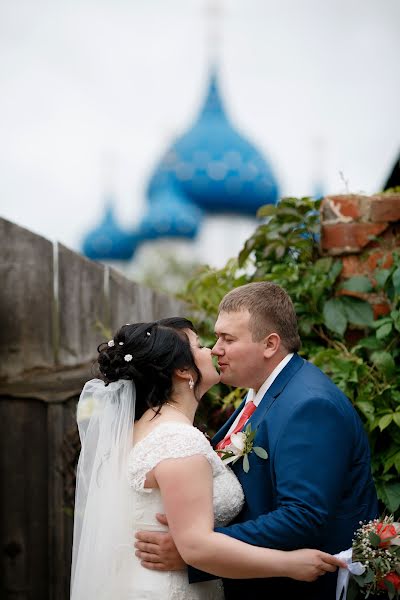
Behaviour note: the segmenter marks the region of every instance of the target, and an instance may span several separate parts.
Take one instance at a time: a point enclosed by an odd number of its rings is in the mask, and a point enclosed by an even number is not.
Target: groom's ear
[[[264,358],[272,358],[279,350],[281,346],[281,341],[280,336],[276,333],[271,333],[265,337],[263,341],[264,349]]]

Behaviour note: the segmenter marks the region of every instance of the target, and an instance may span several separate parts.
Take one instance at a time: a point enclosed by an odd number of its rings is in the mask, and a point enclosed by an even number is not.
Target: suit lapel
[[[251,424],[252,430],[256,429],[270,409],[276,399],[281,393],[297,371],[300,369],[304,362],[304,360],[296,354],[294,354],[290,361],[278,375],[269,388],[263,397],[259,405],[249,420]]]

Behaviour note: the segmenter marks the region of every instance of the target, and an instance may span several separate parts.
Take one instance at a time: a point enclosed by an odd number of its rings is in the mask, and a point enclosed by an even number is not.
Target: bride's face
[[[196,364],[201,374],[202,378],[199,389],[199,395],[201,396],[214,385],[220,381],[220,375],[214,366],[211,353],[211,349],[201,346],[199,339],[196,333],[191,330],[185,330],[190,342],[191,350]]]

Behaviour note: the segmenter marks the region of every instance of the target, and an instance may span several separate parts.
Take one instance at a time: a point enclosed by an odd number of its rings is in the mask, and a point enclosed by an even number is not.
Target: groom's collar
[[[288,363],[284,368],[278,375],[267,391],[267,395],[273,396],[274,398],[278,397],[297,371],[302,367],[305,361],[296,352],[292,357]]]
[[[283,358],[268,376],[257,392],[256,393],[254,389],[250,389],[248,393],[246,398],[246,402],[251,401],[257,406],[259,405],[262,399],[266,393],[280,373],[286,366],[290,361],[294,355],[294,353],[289,353]]]

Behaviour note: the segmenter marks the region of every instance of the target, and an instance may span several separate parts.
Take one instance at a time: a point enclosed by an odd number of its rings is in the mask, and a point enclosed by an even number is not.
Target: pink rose
[[[391,545],[391,541],[397,534],[396,527],[392,524],[378,523],[376,530],[377,535],[381,538],[381,542],[378,547],[387,547]]]

